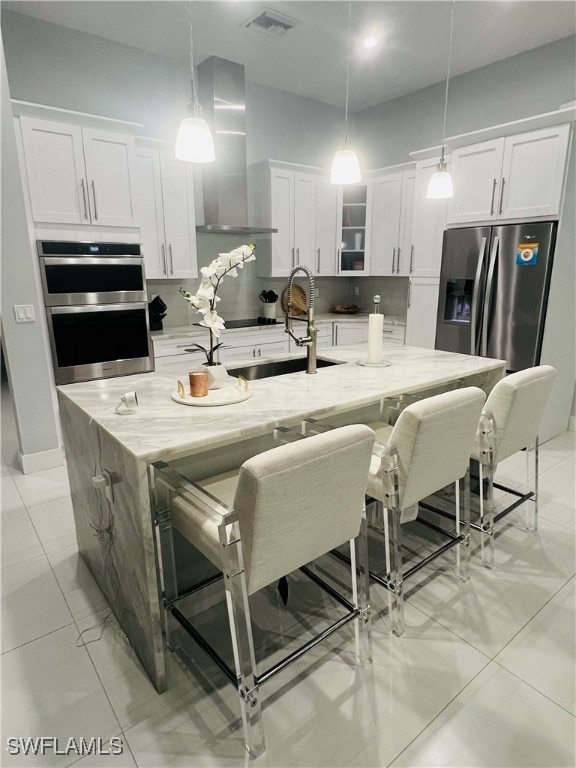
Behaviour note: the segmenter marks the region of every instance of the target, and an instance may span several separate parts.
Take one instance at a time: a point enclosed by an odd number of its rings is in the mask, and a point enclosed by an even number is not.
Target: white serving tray
[[[220,406],[242,402],[252,397],[253,391],[241,389],[235,378],[233,382],[221,388],[209,390],[207,395],[203,397],[193,397],[187,393],[183,399],[177,391],[171,393],[171,398],[176,402],[183,405],[202,407]]]

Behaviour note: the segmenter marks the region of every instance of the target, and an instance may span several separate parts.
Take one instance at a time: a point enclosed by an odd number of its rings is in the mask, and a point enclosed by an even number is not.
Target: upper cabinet
[[[139,146],[136,150],[136,173],[135,206],[144,256],[147,279],[197,278],[197,266],[193,178],[192,165],[175,160],[171,153]]]
[[[412,232],[416,171],[416,167],[406,170],[392,170],[377,172],[372,181],[372,209],[370,256],[370,274],[376,276],[409,275],[412,253]]]
[[[330,183],[328,175],[316,176],[315,237],[315,251],[316,259],[314,267],[314,274],[318,276],[332,276],[336,274],[337,229],[338,221],[338,187]]]
[[[338,274],[360,276],[369,275],[369,254],[371,203],[371,184],[353,184],[353,185],[339,187],[338,225],[339,239],[338,249],[337,268]]]
[[[137,226],[133,203],[134,177],[134,136],[23,116],[21,120],[23,145],[33,218],[35,222],[123,227]]]
[[[447,220],[448,201],[427,199],[426,195],[430,178],[435,171],[440,157],[434,157],[417,162],[416,169],[413,212],[412,237],[412,245],[410,250],[409,271],[410,276],[414,278],[430,278],[439,277],[440,271],[443,236]]]
[[[454,193],[448,208],[448,224],[454,224],[559,215],[562,198],[562,193],[570,130],[569,123],[456,148],[451,152]]]
[[[251,178],[253,194],[253,220],[255,225],[274,227],[279,231],[271,236],[269,253],[259,257],[257,265],[258,275],[265,277],[288,277],[293,268],[299,265],[306,265],[317,275],[335,275],[336,246],[337,190],[329,185],[326,177],[318,170],[286,163],[268,161],[252,170]]]

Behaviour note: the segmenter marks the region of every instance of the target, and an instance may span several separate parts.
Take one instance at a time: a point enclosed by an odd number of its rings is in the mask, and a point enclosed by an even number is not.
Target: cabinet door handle
[[[172,249],[172,245],[170,242],[168,246],[169,260],[170,273],[173,277],[174,275],[173,262]]]
[[[85,184],[84,179],[81,179],[82,199],[83,199],[84,209],[84,218],[89,221],[88,208],[87,201]]]
[[[165,244],[162,244],[161,246],[162,266],[163,274],[167,276],[167,264],[166,259]]]
[[[337,249],[337,255],[338,263],[337,270],[339,274],[342,273],[343,269],[342,271],[341,253],[341,249]]]
[[[97,221],[98,219],[97,210],[96,195],[95,188],[95,184],[94,180],[91,180],[92,192],[93,192],[94,208],[94,220]]]
[[[413,265],[414,251],[414,247],[415,246],[411,245],[410,260],[410,264],[409,269],[410,275],[413,271]]]
[[[296,265],[299,265],[300,263],[300,259],[299,248],[297,248],[296,251]]]
[[[292,268],[294,268],[295,264],[295,250],[293,247],[291,250],[291,260]]]
[[[495,193],[497,184],[497,180],[495,177],[493,180],[493,185],[491,202],[490,213],[491,217],[494,213],[494,207]]]
[[[318,248],[317,251],[317,273],[320,273],[320,248]]]
[[[400,270],[400,263],[401,249],[402,248],[398,247],[397,256],[397,268],[396,270],[398,274]]]
[[[504,177],[502,177],[501,184],[500,200],[499,205],[499,215],[502,215],[503,205],[504,189],[505,185],[505,181],[506,181]]]
[[[407,308],[409,309],[411,305],[411,284],[409,281],[408,293],[408,297]]]
[[[336,347],[338,344],[338,327],[339,326],[335,325],[334,330],[335,335],[334,344]]]
[[[395,273],[395,268],[396,252],[396,248],[393,248],[392,268],[392,273]]]

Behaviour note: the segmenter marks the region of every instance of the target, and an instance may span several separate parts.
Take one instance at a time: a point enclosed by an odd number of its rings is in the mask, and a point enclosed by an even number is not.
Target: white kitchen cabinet
[[[439,278],[411,278],[409,284],[408,306],[406,324],[406,344],[433,349],[435,345],[436,322],[439,287]]]
[[[134,192],[134,136],[24,116],[20,118],[25,162],[31,201],[32,215],[35,222],[132,227],[136,226],[133,198]]]
[[[496,139],[453,150],[451,157],[451,171],[454,188],[454,197],[450,199],[448,207],[448,223],[452,224],[495,219],[498,205],[498,193],[504,145],[504,139]]]
[[[370,256],[369,249],[370,241],[371,195],[372,187],[370,182],[339,187],[338,224],[339,237],[337,263],[337,271],[338,275],[355,276],[370,275]]]
[[[417,162],[416,169],[412,232],[412,245],[410,249],[409,270],[410,276],[414,278],[429,278],[439,277],[441,262],[443,234],[446,227],[447,217],[448,201],[427,199],[426,194],[430,178],[435,171],[440,157],[436,157]]]
[[[315,200],[315,251],[314,274],[318,276],[332,276],[336,274],[337,233],[338,219],[338,187],[330,183],[328,176],[318,176],[315,180],[316,195]]]
[[[261,277],[287,277],[296,265],[306,265],[317,275],[335,275],[337,219],[337,189],[328,184],[326,176],[317,169],[274,161],[268,161],[253,168],[251,174],[253,221],[255,225],[273,227],[278,230],[262,250],[257,261],[257,274]]]
[[[260,358],[287,353],[289,349],[288,343],[283,340],[275,342],[252,344],[241,346],[234,345],[225,349],[221,349],[220,359],[225,362],[234,361],[241,361],[247,359]]]
[[[147,279],[195,278],[198,273],[197,268],[193,177],[190,165],[175,160],[170,153],[139,146],[136,151],[136,190],[135,199],[137,219],[139,226],[145,261]]]
[[[367,342],[368,338],[368,322],[362,323],[359,322],[349,323],[345,322],[333,322],[333,340],[334,346],[342,346]]]
[[[219,357],[222,362],[235,361],[241,361],[245,359],[258,358],[287,353],[289,350],[288,337],[285,333],[282,324],[278,327],[264,327],[255,331],[244,333],[234,333],[228,334],[224,333],[221,339],[224,345],[218,351]]]
[[[372,181],[370,268],[370,274],[376,276],[403,275],[409,274],[410,260],[412,249],[412,226],[416,172],[415,167],[407,170],[394,170],[378,172]]]
[[[452,169],[454,193],[448,208],[448,224],[456,224],[559,215],[561,202],[570,129],[570,125],[564,124],[457,148],[452,151]]]

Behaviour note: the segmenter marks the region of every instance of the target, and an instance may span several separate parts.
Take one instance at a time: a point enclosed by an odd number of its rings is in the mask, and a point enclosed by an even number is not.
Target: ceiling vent
[[[271,36],[281,36],[285,34],[300,22],[276,11],[265,8],[252,17],[241,25],[248,29],[253,29]]]

